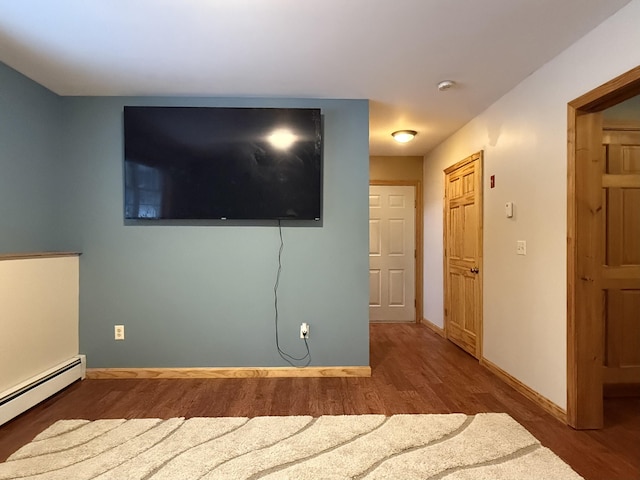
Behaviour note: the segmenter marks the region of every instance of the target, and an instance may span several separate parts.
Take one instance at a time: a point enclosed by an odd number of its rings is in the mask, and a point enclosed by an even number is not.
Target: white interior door
[[[415,186],[383,186],[371,185],[369,199],[370,213],[370,321],[399,322],[412,322],[416,321],[415,296]]]

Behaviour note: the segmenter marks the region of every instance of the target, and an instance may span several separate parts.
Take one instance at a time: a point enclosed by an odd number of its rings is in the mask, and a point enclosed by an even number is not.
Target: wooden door
[[[445,174],[444,225],[444,277],[445,329],[446,337],[478,359],[481,355],[482,313],[482,152],[479,152],[446,169]]]
[[[390,186],[371,185],[369,199],[370,214],[370,321],[411,322],[416,321],[415,290],[415,187],[391,185]]]
[[[635,384],[640,386],[640,126],[623,129],[605,127],[603,131],[603,169],[602,180],[603,202],[603,264],[601,273],[603,294],[604,330],[605,334],[603,384],[607,387]]]

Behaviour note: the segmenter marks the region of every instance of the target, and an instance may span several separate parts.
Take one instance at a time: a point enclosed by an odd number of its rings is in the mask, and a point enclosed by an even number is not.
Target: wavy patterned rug
[[[498,480],[581,479],[573,470],[506,414],[480,414],[473,416],[447,414],[443,415],[362,415],[356,416],[221,418],[106,420],[63,420],[54,424],[0,465],[0,479],[154,479],[234,479],[438,479],[458,480],[485,479]]]

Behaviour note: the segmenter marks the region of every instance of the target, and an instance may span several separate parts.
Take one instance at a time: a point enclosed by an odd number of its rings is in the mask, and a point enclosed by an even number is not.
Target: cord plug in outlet
[[[300,338],[303,339],[308,339],[309,337],[309,324],[305,323],[302,323],[300,327]]]

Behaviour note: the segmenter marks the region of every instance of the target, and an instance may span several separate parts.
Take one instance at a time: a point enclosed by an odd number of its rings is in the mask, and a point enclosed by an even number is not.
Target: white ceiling
[[[374,155],[423,155],[549,60],[630,1],[621,0],[0,0],[0,60],[60,95],[152,95],[306,97],[370,99],[370,152]],[[389,134],[400,128],[420,131],[414,142],[397,145]],[[435,86],[442,79],[456,80],[458,87],[441,93]]]

